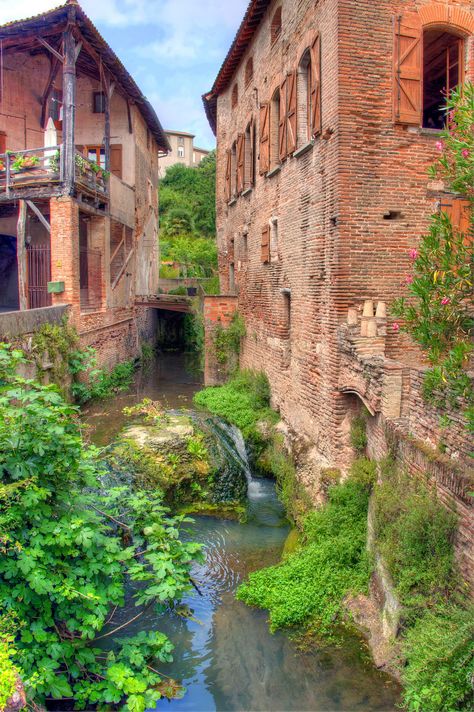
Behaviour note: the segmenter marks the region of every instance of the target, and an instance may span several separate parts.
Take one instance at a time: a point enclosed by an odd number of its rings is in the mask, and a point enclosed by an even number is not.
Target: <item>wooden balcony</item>
[[[65,192],[64,175],[65,177],[64,154],[62,145],[53,146],[17,151],[10,151],[4,154],[0,154],[0,203],[9,202],[13,200],[61,195]],[[109,178],[108,173],[95,163],[75,150],[73,171],[75,191],[97,199],[101,202],[107,202],[109,193]]]

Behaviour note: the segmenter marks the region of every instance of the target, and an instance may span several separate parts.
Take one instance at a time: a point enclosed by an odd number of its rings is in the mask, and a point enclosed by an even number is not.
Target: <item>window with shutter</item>
[[[270,263],[270,227],[267,223],[262,229],[261,242],[261,263]]]
[[[310,95],[311,117],[311,136],[317,136],[321,131],[321,38],[319,33],[315,38],[310,48],[310,68],[311,72],[310,79]]]
[[[420,125],[422,116],[422,28],[419,16],[415,13],[407,13],[406,15],[395,18],[394,65],[394,120],[399,123],[413,125]]]
[[[295,151],[297,143],[297,74],[296,70],[289,73],[287,77],[286,88],[287,113],[286,120],[286,150],[288,156]]]
[[[5,154],[6,152],[6,142],[7,136],[6,132],[2,131],[0,131],[0,154]]]
[[[443,196],[440,207],[443,212],[447,213],[450,218],[453,228],[466,236],[466,244],[471,243],[474,237],[471,225],[471,215],[472,207],[470,201],[466,199],[447,196]]]
[[[279,117],[278,122],[278,156],[280,163],[287,157],[287,131],[286,133],[287,125],[287,78],[285,78],[280,87],[278,110]]]
[[[225,184],[225,197],[226,201],[229,201],[231,197],[231,169],[232,161],[231,150],[227,148],[226,153],[226,161]]]
[[[244,191],[254,185],[255,174],[254,159],[254,120],[252,119],[247,126],[244,137]]]
[[[110,172],[118,178],[122,179],[122,144],[110,144]]]
[[[244,134],[239,134],[237,141],[237,193],[241,193],[244,189],[245,158],[245,138]]]
[[[269,110],[270,106],[268,102],[266,102],[260,105],[259,130],[259,168],[260,174],[264,174],[268,172],[270,164],[270,123]]]

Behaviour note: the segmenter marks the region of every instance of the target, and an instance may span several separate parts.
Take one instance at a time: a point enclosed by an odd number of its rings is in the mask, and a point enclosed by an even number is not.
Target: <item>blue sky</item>
[[[201,102],[201,95],[210,88],[244,14],[248,0],[80,0],[83,8],[136,80],[143,92],[153,104],[164,127],[194,133],[196,145],[206,148],[214,147],[214,137],[208,125]],[[61,0],[0,0],[0,24],[34,15],[62,4]]]

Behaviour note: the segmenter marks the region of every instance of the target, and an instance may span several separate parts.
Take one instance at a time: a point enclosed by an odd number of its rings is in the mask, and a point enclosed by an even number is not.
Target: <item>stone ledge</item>
[[[305,144],[295,151],[293,153],[293,158],[297,158],[305,154],[310,151],[313,147],[315,142],[314,139],[312,139]]]
[[[70,304],[60,304],[47,307],[19,311],[5,312],[0,314],[0,337],[8,339],[26,334],[30,334],[36,331],[45,323],[56,324],[60,324],[70,308]]]
[[[273,177],[275,175],[280,172],[281,168],[281,165],[277,165],[270,171],[266,174],[266,177],[269,178]]]

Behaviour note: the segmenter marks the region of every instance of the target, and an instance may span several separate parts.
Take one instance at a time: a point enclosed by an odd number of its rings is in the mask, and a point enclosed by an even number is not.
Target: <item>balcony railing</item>
[[[0,155],[0,194],[8,196],[12,193],[47,184],[61,184],[64,179],[64,155],[62,145],[58,145],[26,150],[10,151]],[[77,186],[95,194],[108,195],[109,181],[109,174],[95,162],[89,159],[77,151],[74,152],[74,179]]]
[[[37,184],[52,183],[58,183],[62,182],[63,171],[62,166],[62,153],[61,146],[51,146],[42,148],[8,152],[0,155],[0,193],[10,194],[13,190]]]

